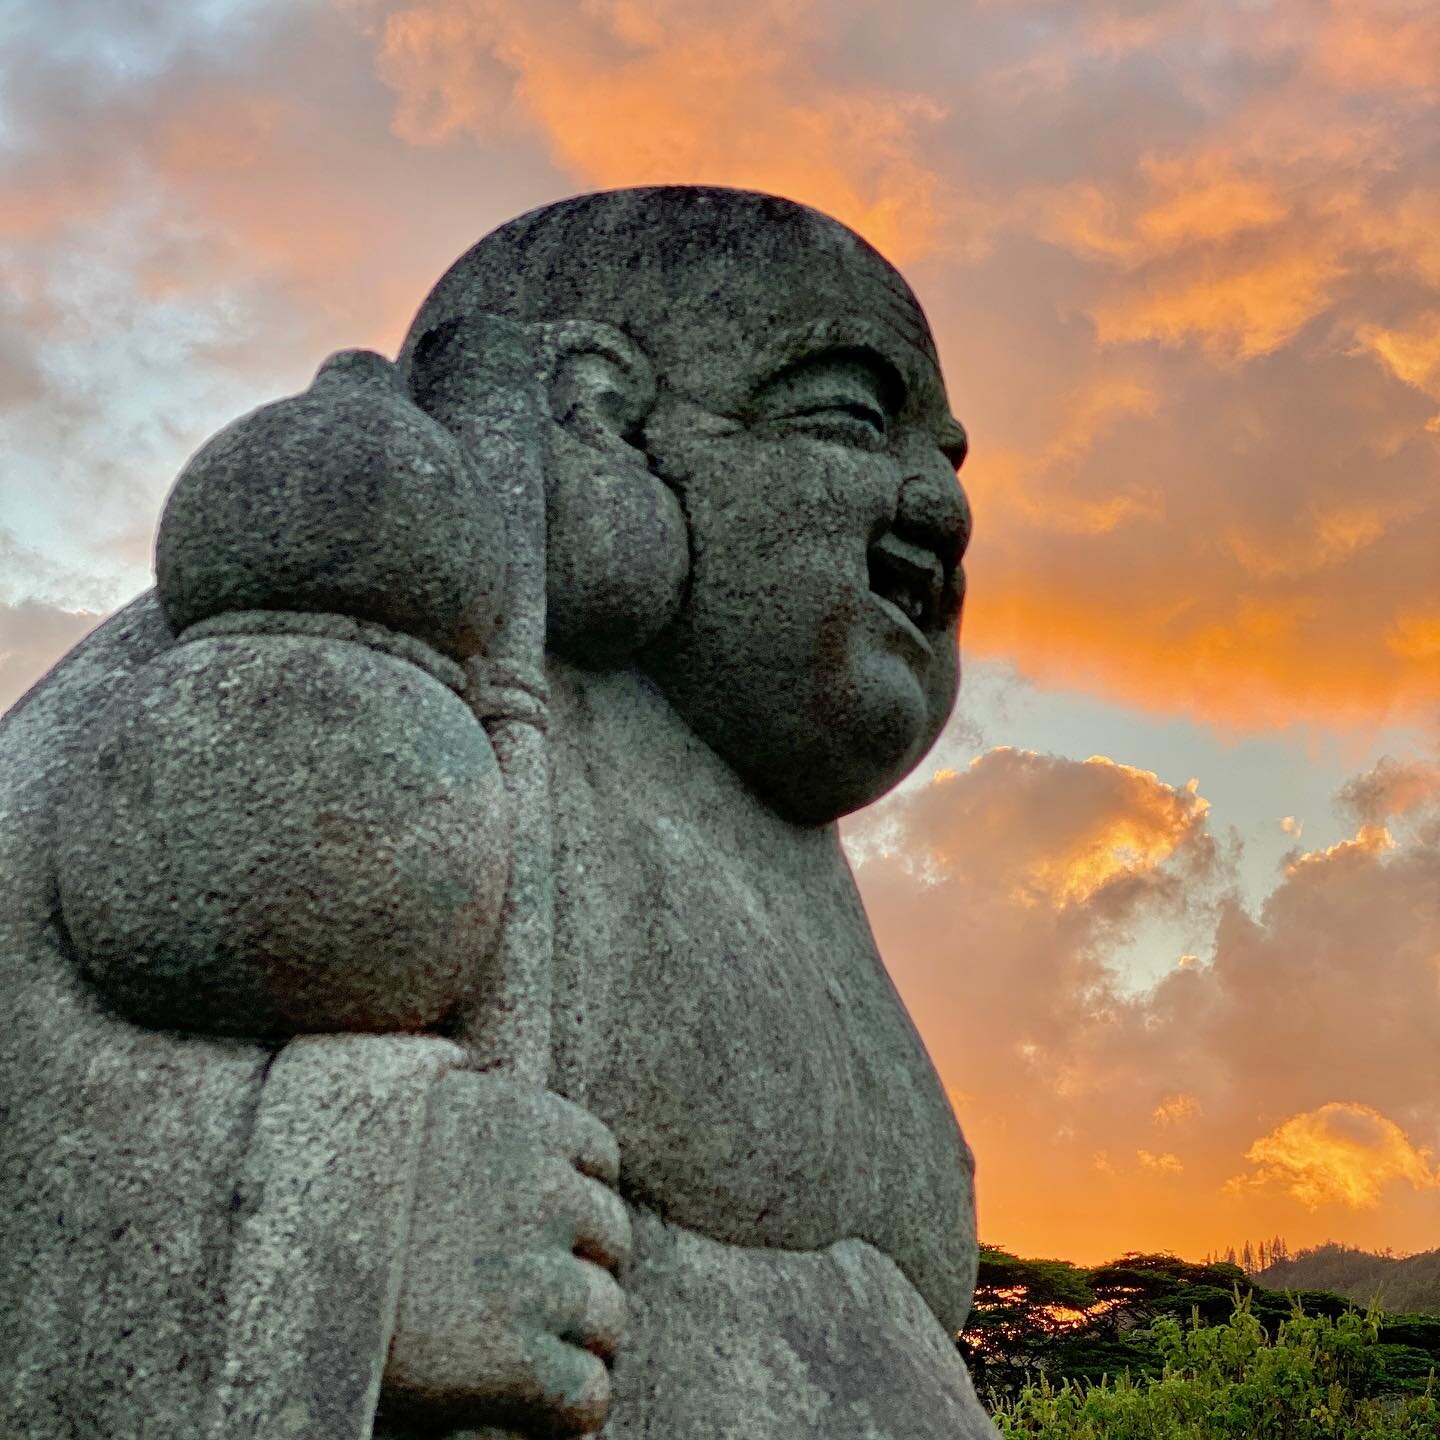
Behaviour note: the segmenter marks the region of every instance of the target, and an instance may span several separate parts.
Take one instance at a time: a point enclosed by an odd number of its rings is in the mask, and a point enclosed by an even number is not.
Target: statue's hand
[[[455,1427],[495,1425],[544,1436],[594,1433],[606,1422],[610,1391],[607,1365],[620,1342],[626,1300],[616,1279],[631,1244],[628,1213],[614,1190],[620,1160],[614,1138],[602,1122],[564,1098],[487,1074],[453,1071],[437,1086],[431,1110],[382,1402],[386,1415]]]

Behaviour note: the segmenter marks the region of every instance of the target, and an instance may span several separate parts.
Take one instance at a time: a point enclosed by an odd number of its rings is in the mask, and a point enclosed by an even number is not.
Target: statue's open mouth
[[[928,638],[939,626],[945,577],[941,559],[932,551],[902,540],[892,532],[884,535],[870,546],[867,554],[870,590],[881,602],[917,631],[928,645]]]

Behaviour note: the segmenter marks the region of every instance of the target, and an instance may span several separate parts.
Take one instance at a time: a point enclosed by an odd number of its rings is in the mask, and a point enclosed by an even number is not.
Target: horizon
[[[0,709],[150,578],[152,534],[165,493],[188,454],[242,411],[303,387],[329,351],[367,344],[392,355],[430,284],[480,235],[522,211],[581,190],[660,182],[747,185],[812,204],[855,228],[899,266],[927,309],[971,455],[961,472],[975,515],[958,710],[934,751],[894,793],[841,827],[879,943],[978,1158],[979,1229],[1015,1252],[1096,1264],[1129,1250],[1206,1254],[1244,1233],[1423,1253],[1440,1234],[1440,565],[1440,14],[1429,0],[910,0],[739,0],[719,15],[699,0],[215,0],[109,16],[63,0],[16,14],[0,57],[0,554]]]
[[[1231,1241],[1217,1251],[1211,1251],[1199,1256],[1163,1249],[1152,1251],[1130,1249],[1108,1256],[1105,1260],[1080,1262],[1058,1254],[1021,1254],[1011,1247],[981,1238],[978,1243],[981,1249],[998,1250],[1021,1259],[1039,1259],[1064,1261],[1082,1269],[1090,1269],[1117,1262],[1129,1256],[1164,1255],[1186,1264],[1201,1265],[1226,1262],[1230,1251],[1234,1252],[1237,1265],[1245,1245],[1250,1244],[1258,1260],[1258,1242],[1242,1241],[1238,1246]],[[1275,1236],[1287,1247],[1279,1260],[1271,1259],[1263,1266],[1257,1265],[1255,1273],[1261,1273],[1277,1264],[1300,1260],[1328,1250],[1338,1250],[1371,1258],[1401,1261],[1440,1253],[1440,1246],[1401,1251],[1387,1248],[1369,1249],[1349,1245],[1342,1241],[1327,1239],[1290,1251],[1284,1236]],[[1268,1247],[1273,1241],[1268,1239],[1263,1243]]]

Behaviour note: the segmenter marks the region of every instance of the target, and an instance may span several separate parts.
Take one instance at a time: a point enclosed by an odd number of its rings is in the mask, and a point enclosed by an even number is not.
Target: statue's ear
[[[587,321],[568,320],[539,326],[547,397],[553,422],[546,459],[548,523],[547,590],[549,641],[557,650],[586,665],[612,665],[654,639],[678,611],[689,571],[689,543],[685,517],[675,494],[652,473],[638,438],[655,399],[656,384],[649,360],[635,343],[615,327]]]

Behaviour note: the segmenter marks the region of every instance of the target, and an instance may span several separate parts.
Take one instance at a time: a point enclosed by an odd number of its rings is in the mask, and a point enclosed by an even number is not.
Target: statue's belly
[[[556,1086],[606,1121],[619,1139],[625,1197],[668,1220],[730,1245],[814,1251],[854,1236],[868,1241],[897,1262],[948,1324],[961,1324],[975,1273],[970,1157],[931,1065],[879,961],[845,871],[804,888],[804,874],[777,877],[775,894],[733,857],[717,853],[704,865],[685,864],[690,838],[660,836],[616,846],[608,873],[565,846],[559,941]],[[605,874],[606,894],[585,905],[590,874]]]
[[[630,1306],[627,1338],[614,1371],[614,1396],[606,1440],[703,1434],[711,1440],[966,1440],[994,1440],[995,1433],[950,1339],[894,1264],[864,1242],[846,1241],[817,1253],[728,1248],[640,1213],[636,1218],[636,1255],[626,1280]]]
[[[851,1203],[844,1150],[856,1140],[861,1117],[838,1020],[841,1000],[791,965],[776,962],[776,937],[750,897],[738,896],[722,874],[692,878],[683,894],[651,889],[646,941],[618,957],[629,984],[608,1006],[586,1006],[586,1027],[604,1024],[604,1037],[589,1037],[585,1101],[615,1129],[621,1144],[626,1191],[641,1204],[729,1241],[807,1246],[837,1238],[835,1228]]]

